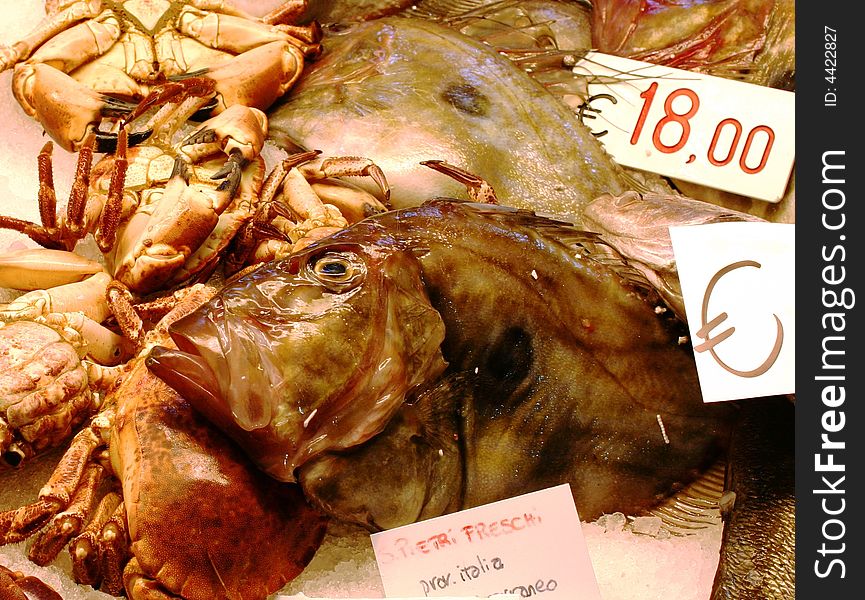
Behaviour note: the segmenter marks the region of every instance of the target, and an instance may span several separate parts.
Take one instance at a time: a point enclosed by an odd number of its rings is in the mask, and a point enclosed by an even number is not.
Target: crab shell
[[[187,402],[148,371],[141,360],[117,390],[120,401],[110,443],[112,465],[121,480],[133,557],[124,572],[124,585],[130,598],[148,597],[153,588],[191,600],[225,598],[249,600],[275,592],[300,573],[317,550],[325,532],[325,518],[309,507],[297,486],[277,482],[256,469],[235,445],[196,413]]]
[[[9,323],[0,322],[0,471],[9,465],[16,466],[20,461],[55,446],[71,437],[74,430],[96,409],[86,372],[81,363],[77,348],[58,331],[46,324],[25,320]]]

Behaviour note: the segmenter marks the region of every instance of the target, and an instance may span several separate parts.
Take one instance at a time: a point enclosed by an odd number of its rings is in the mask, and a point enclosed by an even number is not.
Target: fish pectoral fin
[[[465,400],[471,392],[471,388],[465,376],[460,373],[449,373],[415,395],[409,403],[418,426],[418,435],[427,441],[431,445],[446,451],[455,448],[458,437],[458,429],[457,424],[460,417],[460,407],[465,404]]]

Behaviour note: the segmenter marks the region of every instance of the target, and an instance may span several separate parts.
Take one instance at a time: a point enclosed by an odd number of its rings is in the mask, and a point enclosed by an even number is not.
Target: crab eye
[[[344,252],[328,252],[312,259],[308,264],[312,276],[321,283],[328,287],[337,291],[344,291],[358,285],[365,274],[365,266],[362,260],[355,254]]]

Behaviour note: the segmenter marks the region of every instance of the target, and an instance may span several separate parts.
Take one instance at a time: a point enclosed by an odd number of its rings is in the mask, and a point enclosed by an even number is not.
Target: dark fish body
[[[388,17],[327,32],[323,52],[283,102],[269,113],[271,138],[279,145],[320,149],[330,155],[361,155],[374,160],[386,173],[399,207],[416,205],[434,196],[466,197],[464,187],[418,164],[425,160],[443,160],[484,177],[493,186],[502,204],[574,217],[583,205],[604,192],[618,194],[630,188],[625,176],[573,111],[512,62],[488,46],[443,25],[425,19]]]
[[[743,404],[731,440],[727,487],[735,493],[733,504],[725,516],[725,527],[718,570],[716,574],[711,600],[737,600],[743,598],[764,598],[774,600],[784,600],[795,597],[795,414],[794,404],[782,396],[749,400]]]
[[[633,514],[650,508],[710,464],[727,442],[730,407],[702,403],[690,347],[679,342],[683,329],[640,276],[612,258],[594,259],[596,236],[524,211],[441,200],[367,219],[286,260],[264,266],[223,289],[210,303],[174,326],[171,334],[182,352],[163,350],[152,353],[149,366],[245,448],[256,463],[278,479],[299,480],[308,496],[331,514],[375,529],[386,528],[569,481],[582,519],[617,510]]]

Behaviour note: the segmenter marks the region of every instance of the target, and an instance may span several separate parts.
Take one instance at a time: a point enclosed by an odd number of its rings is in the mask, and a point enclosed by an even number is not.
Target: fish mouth
[[[169,334],[176,347],[156,346],[149,353],[145,363],[153,373],[185,398],[198,412],[239,443],[264,470],[285,481],[293,481],[293,474],[286,467],[286,455],[293,455],[297,448],[289,438],[275,434],[273,422],[284,377],[275,364],[271,348],[272,341],[263,331],[224,311],[221,299],[217,297],[200,309],[177,321],[169,327]]]
[[[173,348],[158,346],[152,348],[145,361],[146,365],[153,373],[187,400],[196,399],[195,404],[215,405],[222,402],[214,372],[200,356]]]

